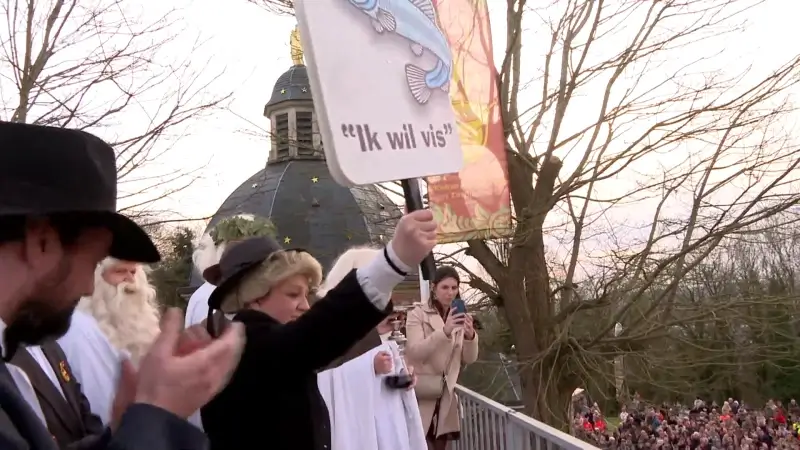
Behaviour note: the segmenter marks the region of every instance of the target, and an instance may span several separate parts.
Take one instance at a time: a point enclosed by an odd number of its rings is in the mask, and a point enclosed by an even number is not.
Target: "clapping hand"
[[[117,390],[112,404],[111,417],[109,425],[112,432],[117,430],[123,414],[134,401],[136,394],[138,379],[137,371],[133,364],[128,358],[123,358],[120,363],[120,376],[118,382]]]
[[[183,330],[178,340],[176,352],[176,356],[184,356],[202,348],[211,343],[213,339],[209,334],[204,324],[197,324]]]
[[[149,352],[142,360],[139,369],[134,402],[149,404],[163,409],[185,418],[204,405],[225,387],[238,364],[244,345],[244,329],[240,323],[231,323],[218,339],[212,340],[198,331],[183,332],[183,319],[179,310],[173,308],[167,311],[162,320],[162,331]]]
[[[109,425],[112,431],[116,430],[125,411],[136,399],[138,381],[138,372],[131,361],[126,357],[121,361],[120,374],[117,390],[112,406],[111,420]],[[184,330],[180,334],[175,352],[175,356],[186,356],[206,346],[213,341],[203,325],[195,325]]]

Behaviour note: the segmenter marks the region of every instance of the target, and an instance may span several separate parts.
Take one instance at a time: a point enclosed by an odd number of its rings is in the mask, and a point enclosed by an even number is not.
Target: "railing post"
[[[520,448],[516,444],[516,435],[514,427],[512,422],[508,420],[504,420],[505,424],[504,437],[505,449],[510,450],[515,449],[513,450]]]

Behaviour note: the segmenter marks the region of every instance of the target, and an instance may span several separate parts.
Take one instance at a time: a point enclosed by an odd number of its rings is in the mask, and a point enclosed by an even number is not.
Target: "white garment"
[[[413,391],[400,391],[387,387],[384,382],[384,376],[376,376],[374,372],[374,356],[381,351],[388,351],[397,354],[397,348],[395,342],[388,342],[376,347],[362,355],[336,368],[318,374],[318,383],[320,391],[328,407],[330,417],[332,450],[427,450],[419,409]]]
[[[208,298],[215,289],[215,286],[207,282],[206,282],[196,290],[191,296],[187,306],[185,318],[185,328],[199,323],[206,319],[209,311],[208,302]]]
[[[377,412],[375,419],[379,440],[377,450],[391,450],[395,449],[412,450],[428,450],[420,412],[414,390],[404,390],[390,389],[384,382],[378,383],[379,393],[376,400]],[[397,374],[401,368],[405,369],[397,344],[393,340],[382,345],[392,353],[396,362],[394,370]]]
[[[71,326],[67,333],[57,341],[62,348],[66,356],[75,377],[82,384],[83,392],[89,402],[92,413],[99,416],[105,426],[109,424],[111,417],[111,411],[119,380],[121,369],[121,361],[128,356],[116,350],[102,331],[94,317],[82,311],[76,310],[73,314]]]
[[[29,346],[25,348],[32,357],[37,363],[45,374],[62,396],[66,399],[60,383],[56,374],[52,366],[40,346]]]
[[[209,297],[216,287],[206,281],[202,286],[197,289],[191,296],[187,306],[185,318],[185,327],[189,327],[198,324],[207,319],[209,309],[208,302]],[[201,430],[203,430],[202,422],[199,409],[188,418],[189,422]],[[229,319],[232,318],[232,315],[227,315]]]

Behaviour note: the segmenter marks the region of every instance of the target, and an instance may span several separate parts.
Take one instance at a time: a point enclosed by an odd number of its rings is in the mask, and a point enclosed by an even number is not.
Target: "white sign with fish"
[[[452,76],[452,55],[447,38],[439,27],[433,0],[294,0],[301,38],[306,55],[314,102],[329,169],[338,183],[346,185],[358,185],[459,172],[463,159],[454,115],[448,93]]]

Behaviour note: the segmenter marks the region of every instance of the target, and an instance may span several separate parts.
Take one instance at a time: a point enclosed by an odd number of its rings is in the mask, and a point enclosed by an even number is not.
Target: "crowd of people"
[[[610,424],[596,403],[591,407],[583,407],[581,411],[576,412],[573,424],[574,432],[578,437],[600,448],[617,449],[670,449],[713,450],[800,449],[800,407],[793,398],[784,406],[781,401],[770,400],[762,407],[751,407],[731,398],[719,404],[715,402],[709,403],[698,397],[691,405],[672,404],[652,405],[643,402],[638,395],[629,404],[623,405],[617,426]]]
[[[407,312],[405,351],[389,338],[395,318],[391,292],[430,253],[436,242],[436,224],[430,211],[413,211],[401,217],[390,243],[380,248],[354,248],[343,252],[326,276],[311,251],[283,248],[268,236],[241,236],[208,244],[209,232],[195,253],[195,264],[206,282],[191,298],[185,318],[175,309],[161,311],[157,293],[147,278],[147,266],[161,259],[150,237],[133,221],[116,212],[116,172],[114,151],[108,144],[87,132],[0,121],[0,235],[0,325],[3,359],[0,363],[0,450],[134,450],[268,448],[275,450],[442,450],[459,437],[459,410],[454,391],[461,367],[477,360],[478,339],[472,317],[453,306],[459,291],[459,273],[452,267],[439,267],[431,281],[431,295]]]

